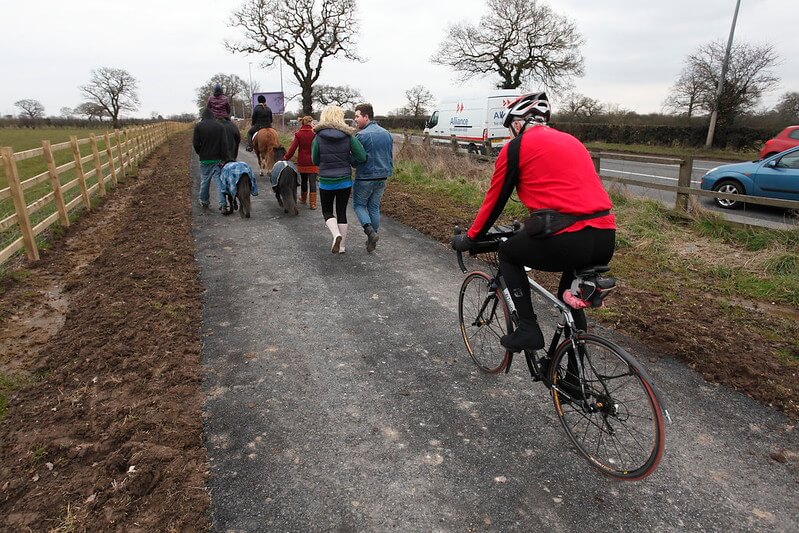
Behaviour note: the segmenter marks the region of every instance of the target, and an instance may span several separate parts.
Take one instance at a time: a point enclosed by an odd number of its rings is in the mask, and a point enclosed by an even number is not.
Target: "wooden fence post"
[[[60,182],[58,171],[52,153],[51,144],[49,140],[42,140],[42,144],[44,157],[48,167],[48,172],[53,193],[57,209],[59,213],[59,220],[64,227],[68,227],[70,224],[67,210],[65,204]]]
[[[403,141],[402,145],[400,149],[400,153],[404,152],[405,148],[411,145],[411,138],[410,134],[404,132],[403,137]]]
[[[686,156],[680,164],[678,182],[678,187],[683,187],[690,188],[693,166],[693,156]],[[675,209],[687,212],[689,211],[689,194],[677,191]]]
[[[145,148],[144,153],[145,156],[151,152],[153,147],[152,131],[152,127],[146,125],[144,132],[144,140],[143,138]]]
[[[493,155],[492,154],[492,145],[490,140],[486,139],[483,141],[482,148],[482,155],[489,156]]]
[[[454,134],[452,134],[451,137],[451,142],[453,153],[458,153],[459,146],[456,138]]]
[[[15,208],[17,217],[17,224],[19,225],[27,256],[30,261],[36,261],[40,258],[30,220],[26,202],[24,197],[24,193],[21,186],[18,172],[12,149],[9,147],[3,147],[1,152],[3,156],[6,176]]]
[[[91,209],[90,199],[89,195],[82,163],[80,151],[77,138],[76,136],[71,136],[70,140],[75,161],[77,177],[84,205],[87,210]]]
[[[117,154],[119,159],[120,171],[120,177],[123,178],[127,176],[126,169],[125,171],[124,155],[122,150],[122,146],[120,138],[121,137],[121,133],[119,129],[115,129],[115,136],[117,148]]]
[[[115,186],[118,185],[118,180],[114,163],[113,158],[113,154],[111,148],[110,136],[107,129],[104,134],[104,138],[105,142],[106,152],[110,166],[112,181]]]
[[[597,175],[599,176],[600,174],[600,157],[599,155],[592,152],[590,155]]]
[[[423,146],[428,147],[429,147],[431,142],[429,133],[425,132],[423,136]]]
[[[142,132],[140,128],[135,137],[136,151],[136,160],[137,168],[139,163],[144,157],[142,142]]]
[[[133,168],[133,163],[131,159],[131,144],[129,136],[129,129],[124,129],[125,141],[125,146],[126,158],[129,170],[132,174]]]
[[[105,196],[106,192],[104,178],[102,171],[102,167],[100,159],[99,152],[96,140],[96,136],[92,133],[90,133],[91,147],[93,155],[95,170],[96,175],[100,193],[101,196]]]

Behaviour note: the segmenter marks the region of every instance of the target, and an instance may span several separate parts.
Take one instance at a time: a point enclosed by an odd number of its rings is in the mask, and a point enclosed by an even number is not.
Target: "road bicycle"
[[[664,400],[646,370],[625,350],[606,338],[576,329],[571,308],[598,307],[615,287],[615,278],[603,276],[610,268],[603,264],[575,270],[576,280],[562,301],[528,276],[531,290],[541,296],[558,315],[553,336],[543,355],[532,349],[523,351],[533,381],[540,381],[548,388],[562,426],[579,453],[601,472],[617,479],[639,480],[652,473],[662,459],[665,443],[664,418],[671,422]],[[513,227],[495,227],[482,239],[476,242],[469,255],[482,255],[489,272],[467,270],[461,252],[457,253],[458,263],[466,277],[460,287],[459,300],[460,329],[471,359],[483,371],[490,374],[509,372],[514,354],[500,345],[500,338],[518,327],[518,316],[498,264],[497,253],[500,244],[519,230],[516,222]]]

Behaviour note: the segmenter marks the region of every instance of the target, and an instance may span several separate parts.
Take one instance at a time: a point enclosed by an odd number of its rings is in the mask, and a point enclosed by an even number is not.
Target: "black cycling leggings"
[[[578,231],[564,233],[543,239],[530,238],[523,230],[499,246],[499,265],[520,318],[534,317],[530,290],[524,266],[537,270],[551,272],[562,272],[557,294],[558,299],[562,299],[563,292],[570,287],[574,277],[574,269],[597,265],[607,265],[612,258],[615,248],[615,230],[586,227]],[[587,323],[583,310],[574,310],[573,314],[576,327],[586,331]]]
[[[338,224],[347,224],[347,218],[346,216],[348,203],[351,191],[351,187],[333,190],[320,189],[320,200],[323,216],[325,221],[333,217],[333,205],[335,200],[336,218]]]

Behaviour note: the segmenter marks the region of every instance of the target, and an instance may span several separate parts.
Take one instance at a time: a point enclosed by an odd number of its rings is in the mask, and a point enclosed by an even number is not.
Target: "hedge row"
[[[707,126],[657,126],[602,124],[558,122],[552,124],[553,127],[571,134],[584,142],[604,142],[616,144],[631,144],[663,146],[703,147],[706,141]],[[718,129],[714,137],[714,147],[737,151],[758,149],[767,140],[774,136],[776,132],[765,128],[734,127]],[[422,117],[391,117],[377,117],[378,122],[387,129],[400,129],[423,130],[426,118]]]
[[[552,126],[571,134],[585,142],[604,142],[618,144],[634,144],[664,146],[704,147],[707,135],[707,127],[652,126],[632,125],[564,123],[557,123]],[[740,127],[716,130],[713,143],[715,147],[731,150],[754,150],[759,148],[765,141],[774,136],[774,131],[769,129]]]

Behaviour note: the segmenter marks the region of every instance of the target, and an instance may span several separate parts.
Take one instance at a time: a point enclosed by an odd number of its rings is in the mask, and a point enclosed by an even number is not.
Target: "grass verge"
[[[672,210],[659,202],[633,197],[617,184],[611,191],[617,223],[617,251],[611,263],[612,273],[619,281],[619,289],[605,308],[591,312],[592,319],[639,341],[657,355],[676,356],[708,380],[720,382],[739,390],[764,403],[778,407],[792,417],[799,418],[799,283],[799,230],[777,230],[755,227],[732,227],[714,213],[695,208],[690,216]],[[493,165],[450,154],[445,150],[431,150],[409,145],[402,147],[395,161],[395,173],[390,186],[396,196],[393,206],[387,205],[387,213],[445,242],[451,238],[451,230],[441,225],[471,223],[488,187]],[[498,223],[508,223],[515,218],[520,220],[527,214],[518,202],[510,201]],[[558,276],[539,272],[535,277],[546,286],[555,285]]]

